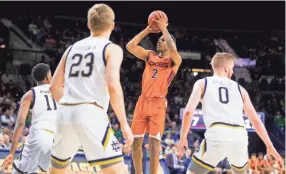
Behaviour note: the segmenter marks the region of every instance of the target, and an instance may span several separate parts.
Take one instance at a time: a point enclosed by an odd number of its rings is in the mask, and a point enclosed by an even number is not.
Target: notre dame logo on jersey
[[[112,147],[112,151],[113,150],[117,152],[120,150],[120,146],[118,141],[112,141],[112,145],[111,143]]]

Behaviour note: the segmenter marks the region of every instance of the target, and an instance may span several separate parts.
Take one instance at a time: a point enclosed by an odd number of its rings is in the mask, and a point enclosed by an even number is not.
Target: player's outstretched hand
[[[274,160],[280,161],[280,162],[283,166],[284,169],[284,164],[283,159],[279,154],[274,147],[275,146],[270,146],[268,147],[267,148],[267,155],[271,155],[276,159]]]
[[[131,152],[131,148],[134,140],[133,134],[129,125],[127,124],[123,126],[122,126],[121,130],[122,129],[123,136],[126,141],[126,142],[123,148],[123,151],[125,154],[129,154]]]
[[[185,147],[187,150],[188,146],[188,142],[187,139],[180,139],[178,147],[179,155],[182,157],[183,156],[185,152]]]
[[[165,27],[166,29],[168,25],[167,21],[167,17],[163,14],[165,13],[159,12],[157,13],[156,14],[156,15],[158,19],[156,20],[157,19],[153,19],[153,21],[157,22],[159,27],[161,30],[161,31],[165,29]]]
[[[4,160],[1,166],[3,170],[7,170],[8,168],[12,163],[14,159],[14,155],[13,154],[9,154]]]

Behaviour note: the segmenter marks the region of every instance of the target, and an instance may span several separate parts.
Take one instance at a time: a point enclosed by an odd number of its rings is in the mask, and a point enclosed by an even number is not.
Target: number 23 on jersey
[[[72,60],[75,61],[71,66],[70,69],[69,73],[69,77],[78,77],[80,76],[85,77],[90,77],[88,76],[92,75],[93,70],[94,58],[94,54],[91,52],[84,55],[80,54],[75,54],[72,56]],[[84,69],[83,67],[80,71],[78,67],[82,64],[83,61],[85,64]]]

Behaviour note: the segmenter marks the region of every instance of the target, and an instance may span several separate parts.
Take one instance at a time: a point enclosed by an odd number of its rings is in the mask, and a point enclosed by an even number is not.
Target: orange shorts
[[[141,95],[137,102],[135,109],[131,128],[135,138],[138,137],[144,137],[144,133],[149,133],[149,136],[155,138],[161,141],[161,137],[164,132],[165,122],[167,103],[167,101],[165,97],[159,98],[145,98]]]

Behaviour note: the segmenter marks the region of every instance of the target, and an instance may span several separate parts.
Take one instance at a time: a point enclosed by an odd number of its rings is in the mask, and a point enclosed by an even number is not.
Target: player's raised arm
[[[176,73],[179,68],[182,62],[182,59],[177,50],[176,44],[174,40],[168,31],[167,27],[168,25],[166,21],[167,21],[166,16],[161,12],[156,13],[158,20],[154,20],[158,23],[159,28],[161,29],[162,33],[167,45],[167,47],[170,52],[170,56],[173,62],[174,62],[173,69]]]
[[[12,143],[9,155],[4,159],[3,165],[3,169],[7,169],[14,159],[14,155],[17,148],[18,143],[22,135],[25,125],[26,118],[28,114],[29,110],[33,100],[33,94],[31,90],[30,90],[23,96],[20,102],[20,106],[16,123],[13,136]]]
[[[195,110],[199,103],[200,102],[204,87],[204,81],[202,80],[198,80],[194,85],[193,90],[190,97],[187,105],[184,110],[184,115],[182,119],[182,127],[180,136],[179,151],[180,155],[184,154],[183,153],[184,147],[187,146],[187,135],[190,129],[190,127],[193,115]]]
[[[60,62],[55,72],[51,81],[50,87],[50,91],[53,98],[58,102],[63,95],[64,79],[65,66],[66,62],[66,58],[68,54],[71,49],[71,45],[65,52],[62,57]]]
[[[133,142],[133,135],[127,121],[125,109],[123,92],[122,87],[120,81],[120,69],[123,58],[123,51],[120,46],[113,44],[111,44],[107,46],[106,51],[106,63],[107,61],[106,70],[106,82],[108,86],[110,97],[110,102],[113,109],[120,123],[121,129],[122,129],[124,138],[127,140],[127,145],[130,149]]]
[[[138,34],[131,40],[130,40],[126,46],[126,48],[127,50],[138,58],[144,60],[146,60],[148,58],[150,50],[147,50],[140,46],[139,44],[145,36],[149,34],[150,33],[154,33],[154,31],[148,26]]]
[[[256,132],[263,141],[265,144],[267,148],[267,152],[268,154],[273,156],[276,159],[281,161],[282,159],[281,157],[275,149],[273,145],[265,128],[263,123],[257,114],[257,113],[254,108],[247,91],[244,88],[240,87],[242,93],[244,105],[244,110],[254,128]]]

